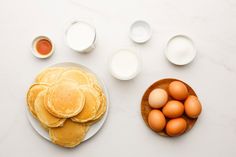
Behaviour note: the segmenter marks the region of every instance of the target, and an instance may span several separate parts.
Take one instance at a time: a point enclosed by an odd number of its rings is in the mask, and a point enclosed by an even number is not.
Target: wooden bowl
[[[148,97],[151,91],[157,88],[161,88],[167,91],[168,92],[168,88],[169,84],[173,81],[179,81],[185,84],[188,90],[189,94],[189,95],[193,95],[197,97],[196,93],[194,91],[189,85],[184,82],[183,81],[171,78],[167,78],[158,81],[152,84],[145,92],[142,98],[141,103],[141,113],[144,121],[149,128],[150,128],[148,122],[148,117],[149,113],[153,108],[150,107],[148,101]],[[194,119],[190,118],[184,113],[182,116],[186,121],[187,123],[187,129],[186,127],[185,133],[190,130],[191,130],[197,120],[197,118]],[[168,136],[164,129],[163,131],[157,133],[162,136],[166,136],[171,137],[169,136]],[[169,93],[168,93],[169,97],[168,96],[168,101],[173,100],[175,99],[171,97]],[[169,121],[168,117],[167,119],[166,117],[167,122]],[[184,101],[180,101],[183,103],[184,103]],[[161,107],[160,111],[162,109]]]

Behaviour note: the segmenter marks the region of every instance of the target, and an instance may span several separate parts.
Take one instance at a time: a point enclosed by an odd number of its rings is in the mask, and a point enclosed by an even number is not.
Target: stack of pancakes
[[[106,98],[104,93],[101,87],[94,74],[90,73],[83,69],[75,67],[53,67],[46,69],[42,72],[36,77],[35,82],[29,89],[27,95],[27,102],[29,110],[32,114],[42,125],[42,127],[48,130],[50,137],[52,142],[58,145],[65,147],[74,147],[81,143],[87,132],[90,126],[100,120],[106,111]]]

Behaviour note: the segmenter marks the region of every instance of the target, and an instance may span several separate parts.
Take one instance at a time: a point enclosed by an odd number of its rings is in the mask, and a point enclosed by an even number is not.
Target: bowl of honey
[[[43,59],[46,58],[50,57],[54,52],[54,45],[49,37],[45,36],[39,36],[35,38],[32,43],[32,52],[35,57]]]

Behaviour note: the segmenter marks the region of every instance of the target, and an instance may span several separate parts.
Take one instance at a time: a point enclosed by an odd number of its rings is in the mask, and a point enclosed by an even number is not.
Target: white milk
[[[137,55],[134,53],[128,50],[120,50],[112,56],[110,63],[110,70],[112,75],[116,78],[122,80],[129,80],[133,78],[139,73],[140,67],[140,61]]]
[[[69,27],[66,33],[66,40],[69,47],[74,50],[80,52],[88,52],[94,45],[95,40],[96,36],[96,33],[94,28],[90,25],[86,23],[82,22],[75,22]]]

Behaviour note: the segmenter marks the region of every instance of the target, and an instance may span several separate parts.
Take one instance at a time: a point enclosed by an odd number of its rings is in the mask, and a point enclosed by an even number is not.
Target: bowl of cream
[[[139,56],[134,51],[127,49],[121,49],[112,55],[109,62],[109,67],[111,75],[117,79],[122,80],[130,80],[136,77],[139,73],[141,69],[141,62]]]

